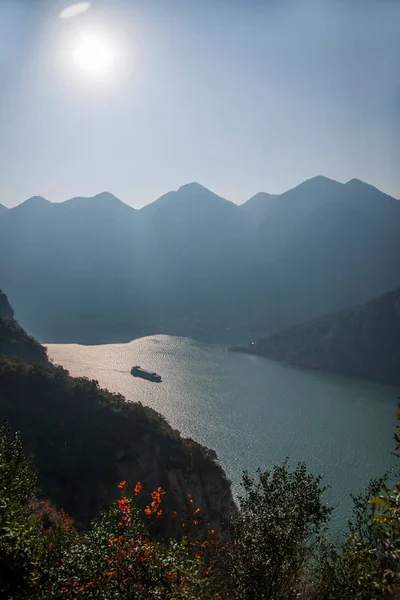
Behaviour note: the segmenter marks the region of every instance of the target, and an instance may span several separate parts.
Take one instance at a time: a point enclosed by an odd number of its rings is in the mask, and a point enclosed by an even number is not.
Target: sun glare
[[[106,36],[100,33],[90,32],[77,36],[73,41],[71,47],[71,57],[73,65],[86,75],[98,79],[104,79],[111,74],[117,55],[117,49]]]

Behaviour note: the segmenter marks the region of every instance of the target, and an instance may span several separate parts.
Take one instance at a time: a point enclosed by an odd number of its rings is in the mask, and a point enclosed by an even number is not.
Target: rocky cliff
[[[301,366],[336,372],[346,375],[395,384],[400,383],[400,288],[375,299],[368,303],[335,312],[319,318],[307,321],[283,331],[259,340],[240,350],[265,356],[277,360]]]
[[[9,303],[7,296],[0,289],[0,318],[2,318],[13,319],[14,315],[14,311]]]
[[[20,431],[27,448],[32,455],[38,472],[42,494],[82,523],[86,523],[102,509],[108,506],[118,495],[117,483],[125,479],[132,488],[138,480],[144,485],[142,503],[148,503],[151,491],[160,486],[167,491],[163,501],[166,517],[158,525],[161,533],[182,532],[182,521],[193,521],[193,505],[200,509],[200,527],[226,530],[225,520],[235,509],[229,483],[213,452],[191,440],[182,438],[179,432],[172,429],[162,416],[140,403],[127,403],[123,397],[101,389],[97,382],[82,378],[71,378],[66,370],[48,363],[44,348],[33,341],[43,352],[42,361],[29,361],[32,348],[32,339],[13,321],[11,353],[9,335],[3,320],[0,325],[0,420],[6,416],[12,427]],[[168,518],[174,511],[178,513],[176,519]]]

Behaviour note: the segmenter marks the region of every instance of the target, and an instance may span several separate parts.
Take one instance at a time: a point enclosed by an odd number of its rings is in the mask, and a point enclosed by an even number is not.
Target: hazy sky
[[[258,191],[279,193],[319,173],[343,181],[356,176],[400,198],[400,0],[93,0],[88,12],[64,21],[58,14],[72,2],[53,0],[0,0],[0,203],[12,206],[35,194],[56,201],[107,190],[134,206],[140,206],[187,182],[197,181],[223,196],[240,203]],[[116,52],[111,75],[101,81],[85,75],[67,61],[74,38],[88,30],[106,38]]]

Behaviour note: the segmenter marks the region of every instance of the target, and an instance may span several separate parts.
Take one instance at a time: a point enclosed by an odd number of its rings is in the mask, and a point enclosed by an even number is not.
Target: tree
[[[36,582],[37,574],[37,567],[40,560],[40,555],[38,539],[38,523],[32,515],[32,505],[36,492],[36,476],[30,462],[24,455],[22,444],[19,434],[12,431],[6,421],[0,428],[0,597],[19,598],[28,596]]]
[[[316,587],[316,597],[320,600],[365,600],[391,598],[397,593],[400,580],[400,485],[387,486],[388,474],[377,480],[372,481],[363,494],[353,497],[353,518],[349,524],[349,530],[342,545],[338,547],[327,543],[320,548],[318,583]],[[395,436],[397,452],[400,444],[400,428],[397,424]],[[396,417],[400,419],[400,412]]]
[[[321,488],[321,476],[315,477],[308,474],[304,464],[298,464],[294,470],[290,470],[287,461],[281,466],[275,467],[272,471],[258,472],[258,479],[254,480],[245,473],[242,484],[246,494],[239,499],[239,512],[233,523],[232,532],[233,542],[227,555],[229,587],[232,592],[232,597],[244,600],[278,600],[294,598],[307,583],[304,577],[305,568],[313,553],[313,547],[327,522],[331,511],[324,503],[323,496],[325,488]]]

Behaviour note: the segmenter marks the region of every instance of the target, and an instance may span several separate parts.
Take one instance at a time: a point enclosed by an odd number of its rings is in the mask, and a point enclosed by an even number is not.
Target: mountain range
[[[187,184],[139,210],[133,209],[106,191],[91,198],[74,198],[61,203],[52,203],[41,197],[33,197],[16,207],[0,212],[0,287],[6,290],[23,326],[41,340],[90,343],[128,340],[143,334],[159,332],[235,342],[271,334],[299,322],[363,302],[400,286],[400,202],[367,184],[355,179],[343,184],[319,175],[280,195],[258,193],[240,207],[196,183]]]

